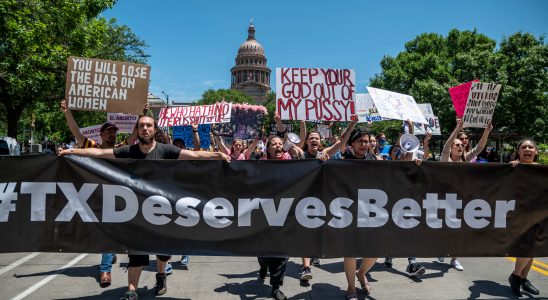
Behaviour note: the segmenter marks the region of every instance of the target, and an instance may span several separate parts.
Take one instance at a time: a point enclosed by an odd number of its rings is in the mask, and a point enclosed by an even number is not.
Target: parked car
[[[12,156],[17,155],[21,155],[20,146],[14,138],[8,137],[4,137],[0,136],[0,155],[8,155]]]

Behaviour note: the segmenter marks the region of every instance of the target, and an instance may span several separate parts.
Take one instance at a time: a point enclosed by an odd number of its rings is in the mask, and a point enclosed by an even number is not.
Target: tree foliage
[[[228,89],[219,89],[217,90],[209,89],[202,94],[202,98],[196,102],[196,104],[203,105],[207,105],[223,101],[235,103],[244,103],[253,104],[254,102],[252,97],[238,90]]]
[[[18,129],[28,127],[29,122],[18,127],[19,120],[27,121],[33,113],[37,119],[45,122],[62,117],[57,106],[64,94],[67,60],[69,56],[77,56],[135,62],[144,62],[147,57],[144,52],[145,43],[141,40],[126,26],[117,25],[114,19],[108,20],[96,17],[104,10],[114,5],[114,0],[65,1],[16,0],[5,0],[0,2],[0,114],[7,123],[0,126],[0,130],[6,128],[8,136],[17,136]],[[43,130],[43,134],[51,134],[61,129],[57,127],[48,129],[49,123],[42,128],[38,127],[43,122],[37,122],[37,126],[37,130]],[[59,114],[48,121],[43,117],[53,110]]]
[[[371,86],[412,95],[420,103],[431,103],[434,111],[438,115],[444,134],[449,132],[455,127],[455,113],[447,88],[476,79],[486,82],[495,82],[503,85],[493,119],[495,128],[500,129],[505,127],[511,131],[515,131],[522,136],[530,136],[542,141],[547,140],[548,134],[545,129],[548,124],[548,49],[543,37],[538,38],[528,33],[519,32],[502,39],[497,49],[496,41],[475,31],[460,31],[453,28],[446,37],[432,33],[423,33],[405,44],[405,50],[399,53],[396,57],[386,56],[381,61],[382,72],[371,79]]]

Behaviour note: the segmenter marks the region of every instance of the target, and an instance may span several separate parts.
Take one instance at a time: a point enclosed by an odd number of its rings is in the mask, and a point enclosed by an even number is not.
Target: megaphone
[[[418,150],[420,146],[420,142],[418,138],[414,135],[412,134],[403,134],[400,138],[399,144],[400,143],[401,150],[405,153],[411,152],[415,152]]]
[[[300,143],[300,137],[296,134],[292,132],[288,132],[287,134],[287,138],[285,142],[283,147],[284,151],[288,152],[290,148],[296,144]]]

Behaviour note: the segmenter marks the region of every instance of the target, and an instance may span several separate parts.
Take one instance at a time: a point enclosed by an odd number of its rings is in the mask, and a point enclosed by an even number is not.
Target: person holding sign
[[[522,296],[522,289],[527,292],[534,295],[539,295],[540,293],[538,289],[532,285],[527,276],[533,264],[534,258],[530,258],[516,257],[515,266],[514,270],[508,279],[513,292],[517,297]],[[513,167],[515,167],[519,164],[537,164],[538,156],[538,149],[534,140],[530,139],[525,139],[520,141],[517,147],[516,153],[514,155],[514,160],[510,162]]]
[[[57,155],[61,156],[70,154],[98,158],[122,158],[145,159],[171,159],[194,160],[201,160],[210,159],[230,161],[230,157],[221,152],[196,152],[178,148],[172,145],[159,143],[154,139],[158,129],[153,118],[146,116],[140,116],[137,122],[139,143],[112,149],[86,148],[82,149],[69,149],[60,151]],[[128,268],[128,291],[123,299],[129,299],[133,300],[138,299],[137,291],[139,280],[143,266],[147,266],[149,263],[148,255],[134,255],[130,254]],[[157,255],[157,265],[156,284],[153,291],[157,295],[161,295],[167,293],[167,285],[165,269],[166,263],[170,258],[170,256]]]
[[[259,135],[247,149],[244,149],[244,141],[241,139],[234,139],[234,140],[230,149],[228,149],[222,140],[218,135],[214,136],[216,142],[219,147],[220,151],[231,157],[231,159],[238,160],[249,160],[251,155],[256,147],[260,140]]]
[[[470,162],[477,157],[477,155],[485,148],[489,134],[493,128],[491,121],[489,121],[477,146],[471,152],[465,152],[463,142],[457,138],[458,133],[463,129],[463,121],[458,118],[456,127],[446,142],[442,151],[440,158],[440,162]],[[463,271],[464,269],[457,257],[452,257],[450,264],[450,266],[459,271]],[[441,262],[445,261],[442,256],[437,259]]]

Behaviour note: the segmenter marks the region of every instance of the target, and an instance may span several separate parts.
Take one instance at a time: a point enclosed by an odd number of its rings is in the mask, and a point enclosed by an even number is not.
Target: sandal
[[[368,281],[366,281],[365,277],[362,281],[359,277],[358,272],[354,273],[356,274],[357,279],[360,284],[361,288],[367,297],[368,296],[371,294],[371,288]]]
[[[350,293],[352,294],[347,294],[345,295],[346,299],[347,300],[358,300],[357,294],[355,293]]]

